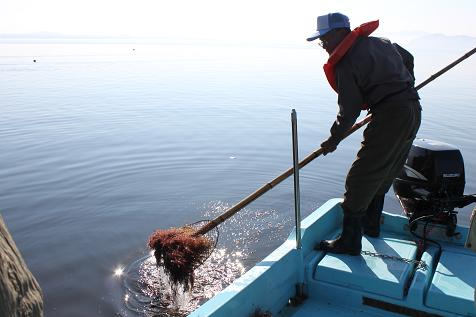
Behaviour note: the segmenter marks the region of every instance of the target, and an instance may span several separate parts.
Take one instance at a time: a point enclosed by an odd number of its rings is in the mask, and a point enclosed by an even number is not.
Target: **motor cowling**
[[[425,139],[416,139],[412,146],[403,169],[393,182],[393,189],[403,208],[410,221],[425,215],[434,215],[433,221],[447,224],[456,225],[456,212],[454,212],[454,207],[460,207],[464,198],[465,174],[463,158],[460,151],[452,145],[437,141]],[[469,200],[465,205],[470,204]]]

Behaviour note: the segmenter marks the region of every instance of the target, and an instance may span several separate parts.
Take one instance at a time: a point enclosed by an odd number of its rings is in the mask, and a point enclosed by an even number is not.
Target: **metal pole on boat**
[[[304,281],[304,273],[303,256],[301,248],[301,226],[300,203],[299,173],[298,141],[297,124],[297,115],[295,109],[292,109],[291,117],[292,127],[292,136],[293,158],[294,191],[295,218],[297,259],[298,277],[297,284],[295,285],[296,289],[296,293],[294,297],[290,299],[296,306],[303,301],[305,297],[304,288],[305,290]]]
[[[296,239],[296,248],[301,250],[301,226],[300,203],[299,175],[299,169],[298,146],[297,123],[297,115],[295,109],[292,109],[291,117],[292,127],[292,135],[293,157],[294,191],[295,215]]]

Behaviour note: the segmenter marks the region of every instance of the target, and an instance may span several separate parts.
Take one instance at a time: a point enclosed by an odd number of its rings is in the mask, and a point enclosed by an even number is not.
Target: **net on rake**
[[[177,228],[163,229],[158,229],[150,235],[148,245],[152,250],[153,248],[157,266],[162,266],[170,281],[175,286],[182,285],[183,289],[188,292],[193,286],[194,282],[194,270],[199,266],[203,264],[212,253],[216,246],[219,234],[217,227],[204,235],[196,234],[197,230],[208,220],[204,220],[192,224]]]

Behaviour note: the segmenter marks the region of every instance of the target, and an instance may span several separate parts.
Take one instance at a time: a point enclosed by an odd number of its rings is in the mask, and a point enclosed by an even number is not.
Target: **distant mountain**
[[[399,32],[394,32],[386,33],[381,35],[377,33],[376,37],[377,36],[380,36],[385,38],[389,38],[392,42],[395,42],[404,46],[405,46],[410,42],[418,38],[420,38],[428,35],[431,33],[419,31],[401,31]]]

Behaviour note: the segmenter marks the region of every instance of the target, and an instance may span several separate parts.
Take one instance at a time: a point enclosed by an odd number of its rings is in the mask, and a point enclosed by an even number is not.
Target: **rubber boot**
[[[361,216],[352,216],[344,212],[343,227],[341,235],[335,240],[324,240],[319,243],[316,247],[317,250],[326,251],[331,253],[342,254],[347,254],[355,256],[360,255],[362,246],[361,242],[362,236],[362,231]]]
[[[370,237],[375,237],[373,238],[379,237],[380,233],[380,224],[381,218],[384,202],[385,195],[376,195],[371,202],[366,211],[365,215],[362,220],[364,234]]]

